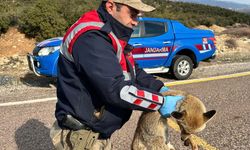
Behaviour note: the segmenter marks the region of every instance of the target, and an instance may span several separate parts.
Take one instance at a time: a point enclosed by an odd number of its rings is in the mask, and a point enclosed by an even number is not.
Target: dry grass
[[[229,48],[237,48],[238,46],[237,42],[235,42],[237,41],[233,39],[229,39],[225,41],[225,46],[227,46]]]
[[[240,37],[245,37],[250,38],[250,27],[244,27],[240,28],[230,28],[227,30],[222,32],[221,34],[225,34],[232,35],[239,38]]]

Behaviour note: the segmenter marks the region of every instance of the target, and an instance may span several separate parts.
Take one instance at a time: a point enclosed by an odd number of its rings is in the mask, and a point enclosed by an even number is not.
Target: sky
[[[242,4],[246,4],[250,5],[250,0],[219,0],[221,1],[225,1],[234,2]]]

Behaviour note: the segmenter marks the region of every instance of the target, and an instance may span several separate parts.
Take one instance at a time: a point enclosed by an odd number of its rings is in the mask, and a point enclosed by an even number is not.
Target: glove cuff
[[[170,90],[167,86],[163,86],[163,88],[162,86],[159,92],[162,93]]]
[[[178,102],[184,99],[184,97],[182,96],[165,96],[164,98],[164,102],[162,106],[159,110],[159,111],[163,117],[170,117],[170,114],[174,111],[176,110],[176,106]]]

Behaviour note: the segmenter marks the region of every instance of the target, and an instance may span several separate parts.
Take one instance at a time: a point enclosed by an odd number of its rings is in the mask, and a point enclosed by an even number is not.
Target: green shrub
[[[10,16],[8,14],[10,8],[9,5],[8,6],[6,2],[1,2],[0,5],[0,36],[3,32],[4,33],[8,30],[11,20],[10,21]]]
[[[65,20],[67,21],[68,25],[68,27],[67,28],[73,24],[82,14],[93,9],[96,9],[100,3],[100,0],[90,0],[92,1],[86,0],[58,0],[59,2],[59,6],[58,13],[62,15]]]
[[[59,36],[63,36],[65,32],[67,24],[66,20],[58,13],[58,4],[56,1],[44,0],[37,0],[34,6],[29,7],[25,10],[23,12],[19,19],[19,29],[27,35],[27,36],[36,38],[38,41],[53,37]]]
[[[85,0],[52,0],[54,1],[46,0],[36,0],[34,5],[31,5],[25,9],[22,13],[19,18],[19,24],[20,30],[30,37],[34,37],[38,40],[41,40],[53,37],[59,36],[63,36],[65,33],[67,28],[69,28],[83,13],[88,11],[97,7],[100,2],[99,0],[91,0],[93,1]]]
[[[8,30],[10,22],[8,17],[4,16],[0,16],[0,36],[3,32],[4,33]]]

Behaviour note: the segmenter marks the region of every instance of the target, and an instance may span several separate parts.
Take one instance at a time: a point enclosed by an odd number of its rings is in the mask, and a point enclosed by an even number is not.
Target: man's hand
[[[177,102],[180,100],[181,100],[185,97],[181,96],[164,96],[164,102],[162,106],[159,110],[160,114],[164,117],[166,118],[171,116],[170,115],[174,110],[175,112]]]

